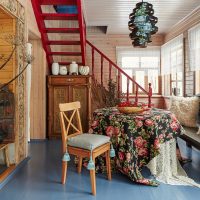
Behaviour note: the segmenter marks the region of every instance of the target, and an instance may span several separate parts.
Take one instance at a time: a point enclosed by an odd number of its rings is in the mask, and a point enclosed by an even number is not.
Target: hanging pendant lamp
[[[147,44],[151,42],[151,35],[155,34],[158,30],[158,27],[154,25],[158,22],[158,18],[152,15],[154,14],[153,5],[147,2],[143,2],[143,0],[142,1],[142,2],[136,4],[136,8],[134,8],[132,13],[129,16],[130,21],[128,23],[129,29],[131,32],[129,35],[130,39],[134,41],[132,43],[134,47],[143,47],[143,48],[147,47]]]

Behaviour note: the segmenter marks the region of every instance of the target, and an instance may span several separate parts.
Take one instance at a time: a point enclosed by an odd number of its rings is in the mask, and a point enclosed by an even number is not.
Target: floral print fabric
[[[120,171],[125,174],[132,180],[138,183],[155,186],[159,184],[154,180],[146,179],[142,176],[141,171],[142,167],[148,164],[150,160],[159,154],[160,144],[170,140],[177,137],[183,132],[183,128],[177,120],[175,116],[171,112],[158,109],[153,109],[143,114],[124,114],[119,112],[117,108],[102,108],[104,109],[99,109],[94,112],[94,120],[91,126],[90,133],[106,135],[110,137],[114,148],[116,152],[116,156],[113,161],[114,167]],[[100,157],[96,162],[96,169],[99,171],[103,171],[105,168],[105,161],[104,157]]]

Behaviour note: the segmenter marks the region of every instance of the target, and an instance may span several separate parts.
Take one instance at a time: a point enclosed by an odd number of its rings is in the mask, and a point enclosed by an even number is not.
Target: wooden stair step
[[[45,20],[78,20],[78,14],[74,14],[58,13],[45,13],[41,14],[42,19]]]
[[[81,56],[82,55],[81,52],[49,52],[48,55],[50,56],[54,55],[67,56]]]
[[[72,63],[70,62],[58,62],[60,66],[61,65],[70,65]],[[79,62],[76,64],[81,65],[83,64]]]
[[[40,3],[40,5],[76,5],[77,3],[77,1],[75,0],[41,0]]]
[[[46,28],[42,30],[45,32],[48,33],[80,33],[80,29],[78,28]]]
[[[57,40],[53,41],[47,41],[46,44],[49,45],[80,45],[81,44],[80,41],[62,41]]]

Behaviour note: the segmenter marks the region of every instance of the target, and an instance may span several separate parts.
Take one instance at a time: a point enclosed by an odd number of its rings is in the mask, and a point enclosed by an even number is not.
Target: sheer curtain
[[[196,71],[200,70],[200,24],[198,24],[198,25],[192,28],[188,31],[189,48],[189,52],[190,58],[189,57],[190,67],[191,71]]]
[[[165,96],[170,96],[173,90],[173,88],[178,88],[179,92],[178,95],[182,96],[183,94],[183,85],[182,87],[183,81],[182,83],[183,77],[183,69],[184,65],[183,60],[183,34],[182,34],[177,37],[164,44],[161,48],[161,65],[162,85],[162,94]]]
[[[182,34],[177,37],[173,39],[166,43],[167,44],[162,45],[161,50],[161,74],[163,75],[167,75],[171,74],[171,70],[174,64],[174,60],[173,58],[172,60],[173,54],[173,53],[177,51],[177,49],[183,49],[183,34]],[[178,60],[180,60],[177,55],[177,62],[178,69],[177,69],[178,71],[183,70],[183,62],[180,63]],[[178,55],[182,58],[183,57],[183,53],[182,51],[182,55]]]

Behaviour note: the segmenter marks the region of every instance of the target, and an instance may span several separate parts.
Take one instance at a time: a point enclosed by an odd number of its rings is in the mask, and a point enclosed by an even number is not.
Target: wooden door
[[[80,101],[81,105],[80,113],[81,119],[83,130],[83,132],[88,132],[89,119],[88,104],[88,93],[89,93],[87,85],[72,85],[70,88],[71,99],[69,100],[74,101]]]

